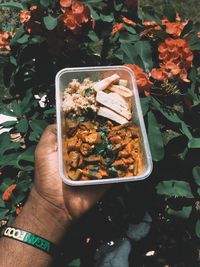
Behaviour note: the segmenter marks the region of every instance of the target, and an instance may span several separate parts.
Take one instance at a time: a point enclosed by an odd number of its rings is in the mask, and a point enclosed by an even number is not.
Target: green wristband
[[[2,236],[10,238],[32,246],[41,250],[51,255],[54,255],[56,251],[56,245],[49,241],[41,237],[29,232],[13,227],[6,227],[3,231]]]

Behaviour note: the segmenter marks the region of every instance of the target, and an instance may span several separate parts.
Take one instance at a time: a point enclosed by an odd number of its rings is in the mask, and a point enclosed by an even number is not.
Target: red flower
[[[65,26],[71,30],[75,30],[77,27],[77,22],[75,17],[72,12],[73,11],[67,10],[63,16],[63,21]]]
[[[33,11],[37,9],[38,8],[37,5],[31,5],[30,7],[30,11]]]
[[[159,25],[157,22],[153,21],[146,21],[142,23],[144,26],[155,26]]]
[[[136,83],[137,81],[138,88],[140,92],[144,92],[145,95],[149,95],[150,94],[150,90],[152,86],[152,82],[149,79],[148,74],[143,71],[143,69],[142,69],[138,66],[134,64],[125,64],[125,66],[129,67],[134,72],[136,79]]]
[[[163,18],[162,20],[162,24],[166,26],[166,32],[171,35],[175,37],[179,37],[181,34],[185,26],[187,25],[188,21],[189,20],[187,20],[183,22],[181,22],[181,19],[178,13],[176,13],[176,22],[169,22],[167,18]]]
[[[122,23],[118,23],[114,25],[111,33],[113,35],[122,30],[123,28],[124,30],[124,27]]]
[[[164,70],[166,69],[161,68],[155,69],[156,68],[152,69],[151,74],[152,77],[157,80],[162,81],[167,79],[168,77],[168,73]]]
[[[12,33],[7,32],[3,32],[1,33],[0,34],[0,55],[5,55],[9,53],[10,51],[10,49],[9,40],[12,35]]]
[[[29,21],[31,17],[31,15],[30,11],[21,11],[20,14],[20,22],[23,24]]]
[[[147,21],[143,22],[143,25],[147,27],[149,27],[140,33],[141,36],[145,36],[151,38],[155,38],[157,33],[157,31],[161,30],[161,27],[157,22],[153,21]]]
[[[2,196],[2,198],[4,201],[8,201],[9,200],[11,195],[13,191],[16,187],[16,184],[12,184],[14,185],[9,186],[4,192]]]
[[[94,25],[92,22],[92,19],[90,15],[90,11],[88,7],[84,4],[82,2],[76,1],[72,3],[72,9],[67,9],[63,10],[64,14],[61,17],[61,19],[66,27],[71,30],[77,33],[80,29],[82,25],[90,21]]]
[[[185,82],[190,82],[187,78],[187,71],[192,65],[193,58],[193,54],[188,45],[185,39],[175,39],[169,38],[164,41],[164,42],[160,44],[158,48],[160,64],[160,68],[156,70],[157,69],[152,70],[151,74],[153,78],[159,80],[163,80],[166,78],[174,78],[182,80]]]
[[[16,214],[19,215],[21,213],[22,209],[22,207],[18,207],[17,205],[16,210]]]
[[[67,8],[71,6],[72,2],[72,0],[60,0],[60,6],[64,8]]]
[[[125,23],[134,27],[136,26],[136,23],[132,20],[129,19],[125,17],[122,18],[122,19],[124,23]]]
[[[77,2],[73,2],[72,6],[72,10],[73,14],[80,14],[84,13],[85,7],[85,6],[82,2],[76,1]]]

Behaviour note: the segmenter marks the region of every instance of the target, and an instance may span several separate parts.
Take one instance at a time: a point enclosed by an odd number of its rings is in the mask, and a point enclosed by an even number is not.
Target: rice
[[[82,111],[87,111],[87,109],[91,109],[95,112],[97,111],[95,95],[95,91],[92,89],[93,83],[89,78],[85,78],[81,84],[77,79],[73,79],[65,90],[63,96],[63,103],[62,108],[65,113],[69,113],[74,111],[77,115],[81,115]]]

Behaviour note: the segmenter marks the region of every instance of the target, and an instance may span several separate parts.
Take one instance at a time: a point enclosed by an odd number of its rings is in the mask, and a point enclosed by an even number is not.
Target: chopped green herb
[[[93,175],[97,173],[99,171],[95,169],[92,170],[90,170],[89,173],[91,175]]]
[[[86,88],[85,91],[86,95],[90,95],[92,91],[92,89],[90,88]]]
[[[86,117],[82,116],[78,117],[78,119],[81,123],[82,122],[86,121]]]
[[[115,175],[115,178],[118,174],[117,169],[114,167],[112,166],[108,168],[107,171],[109,174],[110,175],[114,177]]]

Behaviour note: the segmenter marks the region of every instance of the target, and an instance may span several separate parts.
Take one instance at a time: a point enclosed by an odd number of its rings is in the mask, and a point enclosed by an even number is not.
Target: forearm
[[[33,189],[28,200],[22,211],[13,223],[13,227],[20,228],[26,231],[31,232],[48,240],[58,245],[60,241],[66,230],[69,226],[70,222],[67,222],[66,217],[62,215],[57,207],[50,205],[46,202],[36,193],[35,193]],[[45,267],[50,266],[52,261],[53,257],[42,251],[38,249],[10,238],[2,237],[0,241],[0,267],[31,267]]]

